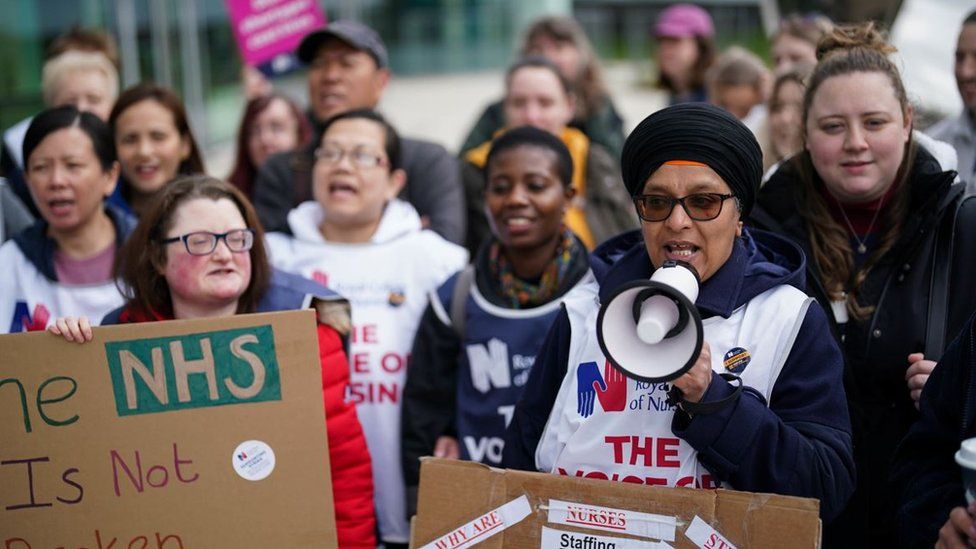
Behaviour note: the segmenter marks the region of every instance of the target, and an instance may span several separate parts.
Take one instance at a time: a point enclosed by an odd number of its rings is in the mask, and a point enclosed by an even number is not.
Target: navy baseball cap
[[[337,20],[318,30],[311,32],[303,38],[298,47],[296,54],[299,60],[306,64],[310,64],[315,57],[320,47],[330,38],[336,38],[355,48],[371,55],[381,69],[388,67],[388,56],[386,48],[381,38],[373,29],[359,22],[350,20]]]

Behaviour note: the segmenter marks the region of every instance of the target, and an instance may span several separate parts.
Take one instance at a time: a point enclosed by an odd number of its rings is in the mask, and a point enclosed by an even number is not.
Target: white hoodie
[[[468,255],[465,249],[447,241],[432,231],[422,229],[420,217],[412,206],[402,200],[393,200],[386,206],[378,228],[368,243],[355,244],[333,243],[325,240],[320,230],[325,213],[317,202],[304,202],[288,214],[288,221],[293,237],[280,233],[268,234],[267,241],[274,267],[323,283],[350,301],[354,329],[350,338],[350,395],[357,408],[371,454],[378,522],[382,540],[405,544],[409,539],[400,454],[400,410],[406,363],[420,319],[428,303],[428,294],[435,291],[448,277],[466,266]]]

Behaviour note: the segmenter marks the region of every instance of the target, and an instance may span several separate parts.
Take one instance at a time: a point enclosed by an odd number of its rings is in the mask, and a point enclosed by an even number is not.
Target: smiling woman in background
[[[619,170],[612,156],[601,146],[591,140],[580,130],[570,126],[577,100],[567,80],[553,62],[541,57],[527,57],[509,67],[505,77],[504,115],[507,127],[532,126],[549,132],[564,142],[573,160],[573,197],[567,208],[565,223],[589,249],[609,238],[636,226],[628,198],[620,183]],[[476,254],[482,243],[491,237],[488,221],[484,207],[485,161],[493,142],[489,140],[465,153],[461,171],[465,193],[468,217],[466,246],[472,255]]]
[[[888,481],[890,461],[897,445],[917,416],[918,397],[946,342],[956,335],[976,306],[976,254],[971,213],[955,214],[963,188],[943,166],[926,137],[913,132],[913,112],[897,67],[887,56],[894,50],[871,24],[858,26],[837,28],[818,45],[818,62],[807,84],[802,111],[804,149],[781,165],[759,193],[754,223],[793,240],[805,250],[808,261],[808,291],[829,312],[828,319],[846,357],[845,383],[851,411],[858,485],[846,513],[825,532],[827,542],[853,546],[897,545],[893,528],[895,499]],[[951,256],[940,251],[955,232]],[[944,280],[942,296],[934,289]]]
[[[807,80],[812,72],[813,65],[799,64],[775,76],[769,103],[768,132],[766,145],[764,151],[773,163],[781,161],[803,150],[804,144],[803,99]]]
[[[237,149],[235,165],[227,180],[251,198],[254,191],[253,187],[259,169],[272,154],[293,150],[300,146],[306,145],[311,138],[311,124],[295,103],[286,97],[274,94],[251,99],[246,105],[236,141]]]
[[[503,434],[547,330],[558,311],[562,296],[590,278],[587,249],[562,221],[574,193],[572,185],[573,165],[568,149],[557,137],[541,129],[527,126],[509,130],[494,140],[486,162],[484,196],[492,234],[475,255],[473,264],[444,283],[432,296],[414,340],[405,390],[402,425],[404,474],[411,502],[415,504],[421,456],[455,457],[500,466]],[[494,371],[511,382],[496,387],[484,382],[487,365],[479,353],[489,339],[504,344],[504,372]]]
[[[570,125],[582,131],[589,139],[607,149],[615,158],[619,156],[624,141],[623,122],[612,101],[603,79],[603,72],[593,47],[579,23],[570,17],[557,15],[540,17],[526,29],[519,51],[520,56],[541,56],[552,62],[570,84],[578,98],[575,104],[575,113]],[[487,107],[467,136],[461,148],[462,154],[492,138],[497,131],[506,127],[504,100],[498,100]]]
[[[154,197],[164,186],[179,175],[197,174],[205,172],[200,150],[190,130],[185,109],[179,98],[169,89],[145,82],[125,90],[119,97],[109,117],[109,123],[112,128],[122,176],[122,194],[137,216],[143,215]]]

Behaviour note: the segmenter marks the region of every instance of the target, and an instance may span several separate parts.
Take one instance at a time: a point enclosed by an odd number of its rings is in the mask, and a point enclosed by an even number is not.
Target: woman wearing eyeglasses
[[[378,524],[382,542],[387,545],[408,543],[409,531],[405,508],[405,491],[400,458],[400,414],[408,357],[417,327],[433,291],[468,262],[466,250],[421,227],[420,217],[412,205],[396,198],[405,181],[398,135],[384,118],[372,110],[356,110],[337,115],[325,123],[315,156],[312,177],[313,201],[304,202],[287,215],[291,236],[273,232],[268,239],[276,267],[322,282],[348,299],[352,305],[351,370],[350,398],[356,404],[373,458]]]
[[[779,237],[742,228],[753,206],[761,175],[761,149],[750,131],[730,114],[712,105],[689,103],[669,107],[646,118],[626,140],[621,162],[624,182],[641,218],[641,232],[620,235],[593,253],[607,264],[597,269],[598,282],[570,292],[547,337],[516,409],[505,441],[503,466],[568,475],[665,486],[718,487],[819,498],[825,521],[838,514],[852,491],[854,475],[849,423],[842,383],[842,356],[830,336],[823,309],[804,294],[804,259],[798,247]],[[704,326],[704,346],[691,370],[671,383],[684,394],[675,406],[667,402],[665,384],[637,383],[610,367],[598,344],[596,325],[600,304],[626,283],[649,278],[655,268],[672,259],[691,264],[702,281],[696,305]],[[738,381],[729,382],[721,373],[739,376],[744,390],[737,391]]]
[[[342,338],[349,330],[348,302],[318,284],[272,269],[267,259],[262,230],[252,206],[241,192],[229,184],[203,175],[177,179],[162,189],[154,207],[145,213],[122,250],[116,273],[128,299],[123,307],[107,315],[102,324],[132,323],[174,319],[212,318],[248,313],[298,309],[311,304],[318,312],[317,332],[326,418],[339,547],[373,548],[375,523],[372,496],[373,488],[369,453],[354,407],[344,400],[349,378]],[[49,331],[81,344],[93,339],[88,319],[83,318],[58,318]]]
[[[119,170],[109,126],[94,114],[79,111],[71,105],[47,110],[33,118],[23,141],[26,180],[42,218],[0,247],[0,333],[42,330],[57,316],[86,315],[98,318],[120,305],[123,301],[112,276],[112,264],[119,247],[133,227],[134,221],[124,213],[106,204],[106,199],[115,188]]]

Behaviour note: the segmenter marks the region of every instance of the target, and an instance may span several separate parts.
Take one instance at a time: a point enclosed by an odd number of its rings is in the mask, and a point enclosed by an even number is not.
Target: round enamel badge
[[[740,347],[736,347],[725,353],[723,360],[724,365],[728,371],[738,374],[748,365],[751,360],[751,356],[748,350]]]

